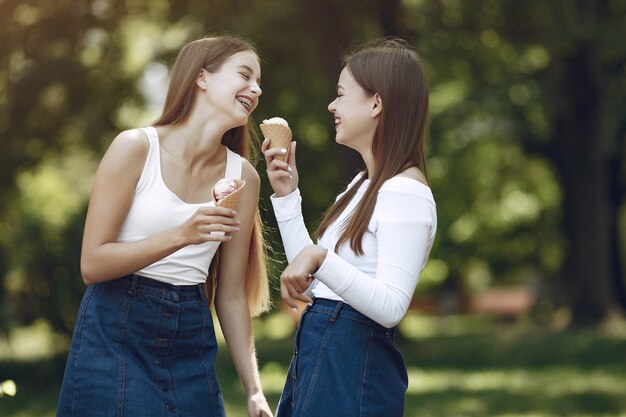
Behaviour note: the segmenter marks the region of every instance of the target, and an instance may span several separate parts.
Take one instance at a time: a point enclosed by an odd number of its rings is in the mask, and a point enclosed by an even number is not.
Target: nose
[[[327,108],[330,112],[334,113],[335,109],[335,105],[336,99],[334,100],[330,103],[329,104]]]
[[[258,84],[259,83],[254,83],[251,88],[251,92],[257,96],[257,97],[261,95],[262,94],[262,90]]]

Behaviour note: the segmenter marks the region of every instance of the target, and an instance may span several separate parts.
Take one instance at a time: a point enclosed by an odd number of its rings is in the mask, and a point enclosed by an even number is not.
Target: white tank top
[[[137,184],[132,204],[116,241],[123,242],[131,242],[140,240],[183,223],[188,219],[202,206],[215,206],[213,201],[191,204],[183,201],[165,185],[162,178],[160,160],[160,149],[157,131],[154,127],[141,128],[149,139],[149,150],[141,176]],[[191,285],[205,282],[211,261],[219,246],[219,242],[208,242],[200,245],[189,245],[154,263],[136,272],[136,274],[174,285]],[[227,148],[227,157],[225,178],[241,179],[242,171],[242,157]]]

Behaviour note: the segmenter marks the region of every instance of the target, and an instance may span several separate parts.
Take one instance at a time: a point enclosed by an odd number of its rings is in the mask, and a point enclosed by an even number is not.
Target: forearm
[[[84,243],[81,257],[81,273],[86,284],[93,284],[118,278],[135,272],[171,254],[184,246],[182,239],[172,230],[167,230],[147,238],[133,242],[122,243],[118,242],[105,243],[100,245]]]
[[[382,277],[374,278],[362,272],[329,250],[328,255],[314,276],[334,292],[341,297],[351,306],[363,314],[385,327],[390,328],[398,324],[404,316],[409,306],[413,291],[417,283],[417,274],[413,277],[402,272],[403,284],[400,288]],[[400,271],[396,271],[397,278]]]
[[[313,243],[305,224],[301,210],[301,198],[298,188],[294,192],[284,197],[278,197],[272,196],[271,200],[273,205],[287,260],[290,262],[305,248]]]
[[[234,298],[230,298],[222,296],[218,293],[216,300],[216,309],[220,325],[223,333],[232,359],[243,387],[248,397],[262,391],[256,356],[255,346],[252,334],[252,327],[249,310],[244,296]]]

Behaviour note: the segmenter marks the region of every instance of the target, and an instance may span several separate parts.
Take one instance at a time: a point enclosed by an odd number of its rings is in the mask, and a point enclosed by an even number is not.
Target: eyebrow
[[[249,66],[244,64],[240,65],[239,64],[238,68],[242,68],[246,70],[252,74],[254,74],[254,70]],[[260,78],[257,78],[257,82],[260,86],[261,82]]]

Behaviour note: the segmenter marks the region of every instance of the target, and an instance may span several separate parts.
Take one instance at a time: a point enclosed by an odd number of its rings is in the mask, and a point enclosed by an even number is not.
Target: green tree
[[[595,323],[605,318],[623,290],[619,224],[623,222],[625,174],[624,162],[625,102],[623,22],[624,1],[531,2],[395,0],[338,1],[334,0],[273,0],[248,2],[180,0],[72,1],[6,0],[0,4],[0,136],[4,146],[0,158],[0,206],[5,214],[0,221],[0,280],[22,321],[45,315],[60,330],[69,330],[82,288],[77,266],[86,198],[96,163],[110,141],[120,130],[148,123],[157,114],[167,67],[172,64],[180,47],[188,40],[211,32],[235,32],[256,42],[262,59],[264,94],[255,116],[257,122],[277,114],[289,120],[299,144],[298,164],[302,172],[305,217],[313,228],[321,213],[359,167],[357,154],[334,144],[332,119],[325,107],[333,98],[342,55],[352,47],[379,36],[400,35],[416,45],[423,57],[430,77],[432,121],[429,146],[429,176],[439,207],[439,234],[419,291],[473,292],[504,281],[531,282],[548,289],[548,296],[573,308],[575,323]],[[266,223],[275,226],[267,201],[262,201]],[[271,193],[265,180],[261,195],[266,198]]]

